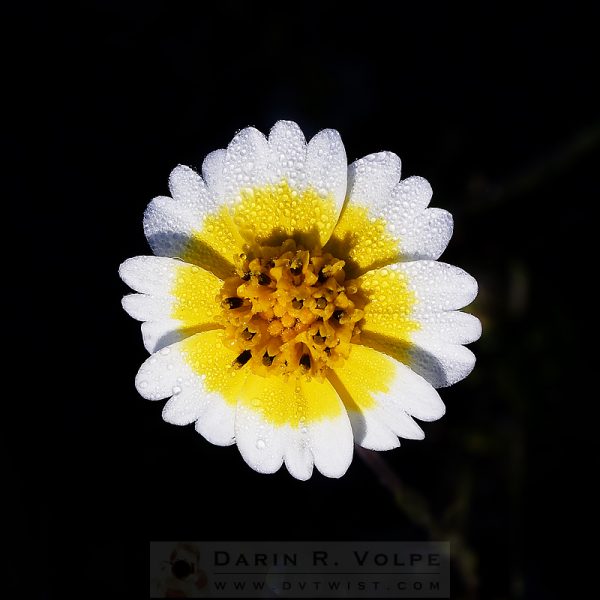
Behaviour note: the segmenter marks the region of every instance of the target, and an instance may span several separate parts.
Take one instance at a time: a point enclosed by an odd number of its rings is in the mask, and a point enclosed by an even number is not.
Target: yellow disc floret
[[[263,246],[238,257],[235,276],[226,279],[217,299],[222,309],[220,319],[225,328],[224,342],[238,354],[232,366],[251,369],[254,373],[264,376],[277,374],[286,378],[293,374],[309,378],[322,379],[329,368],[341,366],[350,353],[351,343],[357,342],[364,313],[366,298],[360,291],[357,280],[345,280],[344,261],[319,250],[309,251],[288,238],[280,247]]]

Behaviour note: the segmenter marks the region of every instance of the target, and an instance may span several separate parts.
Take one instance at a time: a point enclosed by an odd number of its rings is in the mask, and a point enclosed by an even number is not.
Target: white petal
[[[235,405],[228,403],[220,393],[208,390],[205,383],[205,374],[201,375],[194,371],[185,355],[196,346],[201,355],[206,356],[205,348],[213,348],[215,352],[221,353],[219,332],[210,332],[197,334],[187,340],[172,345],[157,352],[144,362],[136,377],[136,388],[143,397],[152,400],[171,398],[164,409],[163,416],[167,421],[177,424],[184,424],[196,421],[196,430],[212,443],[220,445],[230,445],[234,440]],[[228,363],[221,361],[220,354],[213,363],[222,370],[225,377]]]
[[[251,126],[239,132],[228,146],[223,167],[224,187],[224,193],[228,202],[232,204],[240,198],[241,193],[244,189],[261,187],[274,182],[274,172],[270,164],[271,157],[267,140],[261,132]]]
[[[151,201],[146,209],[143,222],[145,234],[154,253],[160,256],[181,258],[189,262],[193,262],[223,278],[230,276],[233,271],[232,258],[239,251],[241,243],[237,230],[221,210],[223,200],[215,189],[210,189],[199,175],[188,167],[178,165],[170,175],[169,183],[173,198],[161,196]],[[207,172],[211,170],[212,162],[219,157],[218,153],[207,164]]]
[[[151,321],[168,318],[172,309],[172,299],[169,297],[155,297],[144,294],[130,294],[123,297],[122,301],[122,305],[125,311],[133,318],[140,321]]]
[[[404,273],[408,279],[409,287],[415,292],[418,302],[414,309],[416,315],[427,314],[433,311],[447,311],[459,309],[471,303],[477,295],[478,288],[476,280],[462,269],[445,263],[433,261],[417,261],[406,263],[397,263],[386,268],[393,272]],[[372,277],[370,272],[363,277]]]
[[[345,408],[333,387],[327,382],[309,381],[290,379],[286,381],[279,377],[266,378],[250,374],[239,391],[236,424],[236,437],[242,455],[248,464],[260,472],[273,472],[281,466],[284,457],[290,473],[300,479],[307,479],[312,474],[313,464],[326,476],[338,477],[347,469],[352,457],[352,434]]]
[[[153,353],[165,347],[180,341],[193,333],[198,333],[197,329],[192,332],[183,326],[181,320],[166,318],[156,321],[148,321],[143,323],[141,327],[142,335],[144,346],[149,353]]]
[[[462,345],[446,343],[424,331],[413,332],[413,346],[409,351],[411,358],[410,362],[412,369],[423,377],[435,388],[446,387],[454,384],[468,376],[474,368],[475,362],[475,356],[472,351]]]
[[[327,249],[336,255],[342,255],[348,258],[346,270],[349,277],[356,277],[372,269],[402,261],[409,261],[421,258],[428,259],[438,259],[451,238],[453,227],[451,214],[440,209],[425,209],[431,197],[431,188],[424,178],[412,177],[400,182],[400,159],[391,152],[381,152],[364,157],[349,166],[348,200],[334,231]]]
[[[205,158],[202,165],[202,175],[213,199],[216,204],[222,204],[225,200],[224,194],[225,186],[225,181],[223,173],[223,169],[227,152],[225,149],[219,149],[208,154]]]
[[[451,214],[443,209],[431,208],[422,212],[411,221],[398,226],[397,230],[400,234],[402,260],[437,259],[445,250],[452,236],[453,230],[453,219]]]
[[[393,413],[397,408],[401,408],[410,415],[422,421],[435,421],[445,414],[445,407],[438,393],[427,381],[402,363],[396,363],[396,372],[395,377],[390,385],[390,393],[378,393],[376,397],[387,410]]]
[[[208,441],[213,444],[221,446],[228,446],[235,443],[235,423],[236,407],[224,402],[220,397],[214,397],[200,416],[195,427],[196,431],[200,434]]]
[[[398,410],[394,403],[388,403],[384,402],[381,407],[381,411],[379,414],[379,418],[384,421],[389,428],[398,436],[405,439],[422,440],[425,436],[424,432],[409,414],[403,410]],[[377,408],[375,411],[377,415]]]
[[[348,413],[351,423],[356,443],[365,448],[373,450],[381,451],[393,449],[400,446],[398,437],[379,415],[374,414],[374,411],[359,411],[349,410]]]
[[[119,268],[119,274],[121,278],[129,287],[138,292],[154,296],[166,296],[170,295],[173,285],[173,281],[180,266],[185,266],[185,263],[170,258],[151,256],[139,256],[128,259],[121,264]]]
[[[160,400],[183,392],[196,393],[206,406],[208,402],[209,394],[204,393],[202,378],[193,371],[182,355],[180,342],[155,353],[146,360],[139,369],[135,382],[136,388],[142,397],[151,400]]]
[[[181,256],[185,253],[185,248],[194,232],[202,227],[204,217],[215,210],[217,206],[202,178],[192,168],[179,164],[171,173],[169,177],[169,187],[173,198],[163,196],[155,198],[147,207],[144,217],[144,230],[151,247],[157,255],[174,257]]]
[[[123,262],[119,271],[122,278],[131,288],[144,293],[125,296],[122,301],[124,309],[134,318],[147,322],[142,325],[143,342],[147,350],[153,352],[200,331],[217,328],[215,314],[217,310],[215,298],[222,284],[220,280],[210,273],[194,265],[166,257],[135,257]]]
[[[385,221],[388,232],[399,240],[400,254],[400,260],[407,261],[422,259],[435,259],[439,258],[447,246],[452,236],[453,230],[453,220],[451,214],[442,209],[434,208],[426,209],[432,197],[432,190],[430,184],[423,177],[410,177],[397,184],[388,197],[381,200],[376,207],[371,207],[370,212]]]
[[[475,360],[473,353],[459,345],[477,340],[481,333],[481,326],[477,318],[470,315],[453,311],[471,302],[477,294],[477,282],[461,269],[443,263],[428,261],[418,261],[409,263],[400,263],[366,273],[361,278],[361,288],[371,299],[365,310],[365,316],[360,342],[408,364],[436,388],[451,385],[467,376],[473,368]]]
[[[411,176],[399,182],[390,193],[391,215],[390,222],[400,226],[404,223],[408,223],[412,221],[427,208],[431,200],[433,193],[431,186],[425,178],[417,176]]]
[[[287,432],[287,443],[285,449],[285,464],[290,474],[297,479],[304,481],[309,479],[312,475],[314,462],[313,455],[310,448],[309,440],[304,431],[296,428],[289,428]]]
[[[300,128],[294,121],[278,121],[271,130],[269,136],[269,143],[276,181],[286,180],[292,188],[304,189],[305,180],[306,143],[304,135]]]
[[[168,257],[183,257],[186,253],[193,236],[193,232],[202,226],[201,216],[197,210],[192,209],[188,206],[182,205],[167,197],[157,197],[150,202],[145,211],[143,221],[144,232],[150,246],[156,255]]]
[[[359,345],[353,345],[350,355],[344,364],[329,375],[330,381],[344,402],[353,425],[354,435],[357,443],[366,448],[377,450],[391,449],[399,445],[396,436],[411,439],[421,439],[425,436],[420,428],[410,416],[427,421],[437,419],[444,414],[445,409],[440,397],[433,387],[425,380],[399,361],[370,347]]]
[[[457,311],[441,312],[433,311],[425,314],[421,313],[419,320],[420,326],[420,332],[424,332],[431,338],[436,338],[442,341],[453,344],[468,344],[475,341],[480,338],[482,330],[480,320],[476,317],[467,313]]]
[[[318,191],[321,196],[333,196],[336,215],[340,213],[345,199],[347,184],[347,159],[345,149],[338,131],[326,129],[315,135],[308,144],[306,162],[306,184]],[[332,228],[336,224],[332,222]]]
[[[167,422],[176,425],[186,425],[195,422],[206,408],[203,398],[193,389],[187,388],[186,390],[172,396],[165,405],[162,412],[162,418]]]
[[[348,202],[355,203],[371,207],[377,206],[390,197],[393,188],[399,183],[401,172],[401,162],[398,156],[390,152],[379,152],[364,157],[352,163],[348,168]]]
[[[178,165],[171,173],[169,177],[169,188],[172,196],[175,201],[188,208],[200,218],[201,214],[199,207],[208,202],[208,191],[204,182],[198,173],[189,167],[182,165]]]
[[[238,403],[235,421],[235,435],[238,448],[244,459],[255,471],[262,473],[274,473],[283,465],[284,446],[286,439],[286,434],[289,427],[268,422],[260,413],[242,403]]]
[[[352,460],[353,452],[353,436],[350,421],[345,410],[341,415],[333,419],[322,420],[308,425],[308,434],[310,441],[310,448],[314,458],[314,466],[326,477],[338,478],[345,474]]]

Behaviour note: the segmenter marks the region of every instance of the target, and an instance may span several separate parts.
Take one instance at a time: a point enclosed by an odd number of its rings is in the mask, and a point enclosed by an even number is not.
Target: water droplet
[[[139,382],[138,386],[143,389],[148,387],[148,381],[144,380],[143,380]]]
[[[256,448],[260,450],[264,449],[266,446],[266,442],[262,439],[259,438],[256,442]]]
[[[182,392],[182,388],[178,386],[174,386],[172,389],[172,393],[175,395],[177,395],[181,393]]]
[[[162,355],[168,355],[170,352],[170,348],[168,347],[166,347],[162,349],[161,348],[160,353]]]

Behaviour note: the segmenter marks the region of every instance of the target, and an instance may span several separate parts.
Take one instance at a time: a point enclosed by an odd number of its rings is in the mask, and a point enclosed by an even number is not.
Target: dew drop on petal
[[[256,442],[256,448],[260,450],[264,449],[266,446],[266,442],[262,439],[259,438]]]
[[[172,391],[173,395],[177,395],[181,393],[182,392],[182,388],[179,386],[174,386],[172,389]]]

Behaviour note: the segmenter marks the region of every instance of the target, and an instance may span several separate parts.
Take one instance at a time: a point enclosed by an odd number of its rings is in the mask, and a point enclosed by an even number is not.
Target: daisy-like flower
[[[399,446],[399,438],[422,439],[425,435],[414,419],[432,422],[446,412],[436,388],[450,385],[468,376],[476,360],[464,345],[480,337],[481,325],[474,316],[458,311],[476,297],[477,282],[461,269],[438,261],[452,234],[452,217],[447,211],[427,207],[433,193],[427,181],[419,176],[400,180],[400,159],[391,152],[373,153],[347,166],[346,152],[337,130],[322,130],[307,143],[297,123],[280,120],[267,137],[252,127],[240,131],[229,145],[206,156],[201,173],[180,165],[169,176],[170,197],[156,197],[144,214],[144,231],[155,255],[131,258],[120,266],[120,276],[136,293],[123,297],[124,310],[142,323],[143,344],[152,355],[140,368],[135,384],[141,396],[151,400],[169,399],[163,410],[164,421],[179,425],[194,424],[198,432],[217,446],[236,443],[246,463],[263,474],[277,471],[284,464],[295,478],[307,480],[315,467],[327,477],[341,477],[352,460],[354,442],[371,450],[388,450]]]

